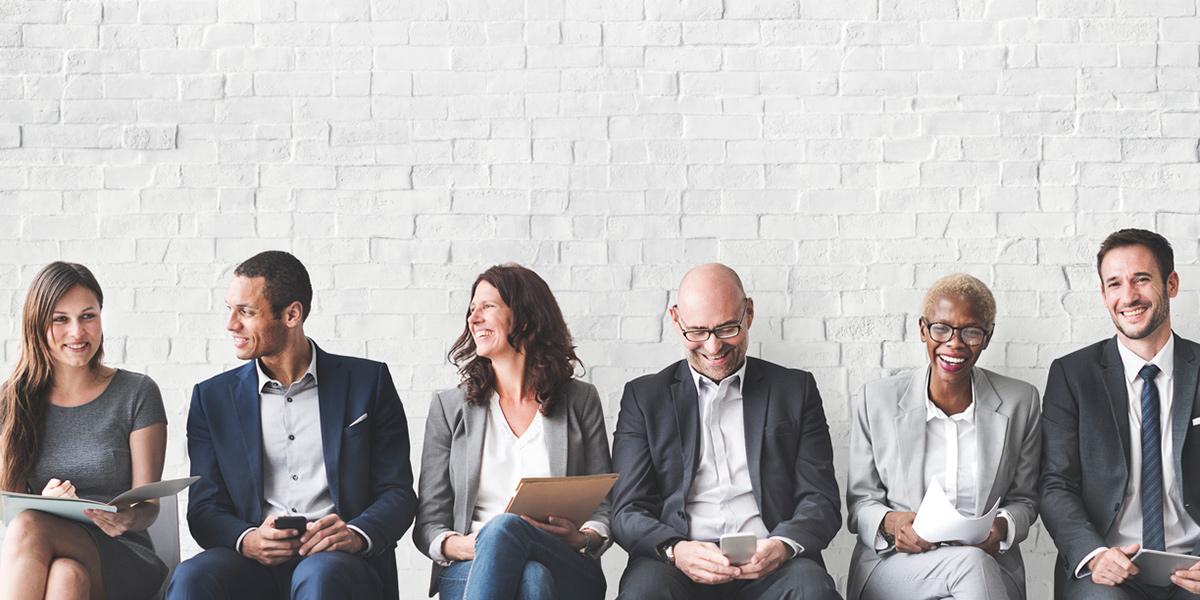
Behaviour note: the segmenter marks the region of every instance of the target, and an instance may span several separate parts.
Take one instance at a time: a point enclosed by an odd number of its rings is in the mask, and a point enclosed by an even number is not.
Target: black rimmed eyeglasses
[[[724,325],[710,329],[696,329],[682,330],[682,334],[685,340],[692,342],[703,342],[708,340],[711,334],[719,339],[726,339],[735,337],[739,334],[748,313],[748,300],[741,317],[737,323],[732,325]],[[672,307],[678,318],[678,305]],[[680,323],[682,326],[682,321],[680,318]]]
[[[930,323],[922,317],[919,321],[926,329],[933,340],[939,343],[949,342],[957,331],[959,332],[960,340],[968,346],[976,346],[981,345],[994,329],[994,326],[987,330],[974,326],[954,327],[944,323]]]

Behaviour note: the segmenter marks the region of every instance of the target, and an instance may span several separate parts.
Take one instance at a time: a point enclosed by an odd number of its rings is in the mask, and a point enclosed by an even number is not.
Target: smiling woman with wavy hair
[[[500,299],[511,310],[511,325],[506,337],[507,345],[524,355],[524,385],[540,405],[543,416],[552,416],[557,402],[555,395],[561,385],[572,378],[576,369],[581,363],[574,350],[573,340],[556,300],[545,281],[533,271],[519,265],[510,263],[491,267],[477,278],[472,288],[472,298],[482,282],[497,290]],[[486,403],[496,388],[495,373],[490,358],[477,354],[477,344],[471,326],[469,308],[467,324],[447,356],[459,369],[469,402],[476,404]]]
[[[163,467],[166,442],[166,419],[159,390],[148,376],[103,366],[102,291],[89,269],[76,263],[54,262],[41,269],[32,282],[23,309],[20,358],[0,393],[0,483],[4,490],[62,497],[75,497],[104,502],[133,487],[159,481]],[[91,522],[77,523],[32,509],[17,514],[8,524],[0,567],[0,597],[8,599],[145,599],[157,592],[168,569],[154,553],[146,530],[158,516],[157,500],[118,506],[117,512],[84,511]]]
[[[611,462],[599,398],[596,387],[573,378],[579,361],[561,311],[549,287],[536,273],[516,264],[504,264],[487,269],[473,284],[464,330],[447,357],[460,368],[461,385],[434,395],[427,421],[419,487],[420,502],[413,535],[417,547],[435,561],[430,592],[445,600],[541,597],[603,599],[606,585],[597,558],[609,544],[609,502],[605,500],[584,524],[551,515],[544,523],[504,512],[520,478],[609,473]]]

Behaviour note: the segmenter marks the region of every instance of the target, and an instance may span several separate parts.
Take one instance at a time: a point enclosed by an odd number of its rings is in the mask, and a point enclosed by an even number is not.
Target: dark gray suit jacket
[[[1059,358],[1051,364],[1043,402],[1043,459],[1041,473],[1041,516],[1059,551],[1056,585],[1065,581],[1088,553],[1107,545],[1104,538],[1121,508],[1129,475],[1130,450],[1129,403],[1116,336]],[[1194,424],[1200,416],[1200,402],[1196,401],[1200,364],[1200,345],[1175,335],[1174,393],[1172,410],[1173,456],[1163,458],[1172,461],[1187,513],[1200,522],[1200,432]],[[1200,555],[1200,547],[1192,551]]]
[[[471,525],[478,489],[488,406],[468,404],[463,389],[455,388],[435,393],[426,423],[418,492],[419,502],[413,534],[414,543],[420,551],[428,556],[431,543],[442,533],[451,530],[466,535]],[[599,396],[593,384],[570,379],[559,391],[560,401],[553,416],[546,419],[544,423],[552,476],[592,475],[612,472],[607,436]],[[589,519],[608,524],[610,513],[610,500],[606,498]],[[436,593],[442,567],[435,563],[432,571],[430,595]]]
[[[822,404],[813,376],[805,371],[786,368],[754,358],[748,358],[742,390],[747,459],[755,498],[768,533],[793,539],[803,547],[801,555],[822,564],[820,554],[841,527],[840,499],[833,467],[831,442]],[[657,546],[670,538],[689,536],[685,505],[699,463],[700,437],[698,394],[687,361],[680,361],[655,374],[636,379],[626,384],[613,443],[613,466],[621,475],[613,489],[614,512],[612,526],[615,541],[630,553],[630,561],[639,557],[657,557]]]

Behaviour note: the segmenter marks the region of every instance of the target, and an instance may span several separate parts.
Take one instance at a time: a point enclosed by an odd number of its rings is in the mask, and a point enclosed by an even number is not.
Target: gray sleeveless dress
[[[117,369],[106,390],[89,403],[75,407],[62,407],[48,404],[38,457],[29,479],[29,485],[34,494],[40,492],[50,478],[68,479],[74,484],[78,497],[105,502],[132,488],[132,471],[129,437],[131,432],[166,420],[161,394],[156,384],[148,376]],[[114,600],[138,600],[151,598],[159,589],[168,569],[155,554],[147,531],[128,532],[116,538],[107,535],[95,525],[79,523],[97,544],[108,596]]]

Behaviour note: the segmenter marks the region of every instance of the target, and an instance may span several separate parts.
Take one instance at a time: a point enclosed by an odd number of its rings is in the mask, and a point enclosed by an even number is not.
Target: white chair
[[[179,523],[177,496],[171,495],[160,499],[160,510],[157,520],[147,530],[150,535],[157,555],[168,567],[168,575],[159,591],[158,598],[163,598],[168,584],[176,568],[180,562],[180,546]]]

